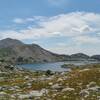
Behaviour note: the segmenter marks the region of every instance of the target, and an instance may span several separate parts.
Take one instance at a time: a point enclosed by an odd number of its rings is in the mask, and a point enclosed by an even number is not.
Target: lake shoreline
[[[16,100],[27,100],[31,98],[31,100],[69,100],[74,100],[79,99],[79,100],[83,99],[85,100],[89,100],[93,99],[94,100],[98,100],[100,91],[100,64],[91,64],[92,67],[88,66],[90,65],[85,65],[85,67],[81,68],[75,68],[72,70],[68,72],[67,71],[63,72],[53,72],[49,70],[47,71],[35,71],[24,69],[10,72],[0,73],[0,99],[11,100],[11,99]]]
[[[49,63],[51,62],[47,63],[40,63],[26,64],[21,64],[16,66],[24,68],[31,70],[40,71],[45,71],[49,70],[54,71],[62,71],[60,72],[64,71],[68,71],[70,69],[70,65],[68,68],[68,66],[64,68],[64,67],[61,66],[65,64],[71,65],[69,64],[71,64],[79,66],[80,65],[84,65],[85,63],[85,65],[93,63],[93,64],[96,63],[100,63],[100,62],[96,62],[98,61],[94,62],[80,61],[66,61],[62,62],[55,62]]]

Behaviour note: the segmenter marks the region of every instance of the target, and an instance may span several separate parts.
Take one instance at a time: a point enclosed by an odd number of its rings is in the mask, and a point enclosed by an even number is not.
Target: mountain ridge
[[[83,53],[78,53],[70,55],[66,55],[56,54],[44,49],[40,46],[36,44],[26,44],[18,40],[9,38],[5,38],[7,39],[0,40],[0,58],[4,59],[13,63],[28,63],[43,62],[54,62],[61,61],[76,60],[74,61],[79,60],[100,60],[100,59],[97,59],[100,57],[99,55],[95,57],[94,55],[92,56],[91,57]]]

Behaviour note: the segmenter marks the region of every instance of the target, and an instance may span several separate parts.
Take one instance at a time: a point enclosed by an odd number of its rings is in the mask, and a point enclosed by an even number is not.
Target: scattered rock
[[[85,89],[83,90],[81,90],[80,95],[80,96],[85,97],[85,98],[89,96],[89,92]]]
[[[58,84],[55,84],[50,87],[53,89],[62,90],[64,88]]]
[[[76,91],[74,90],[76,89],[67,87],[68,88],[64,88],[62,91],[62,92],[71,91]]]
[[[49,83],[47,84],[51,86],[54,84],[51,82]]]
[[[96,82],[90,82],[87,86],[87,88],[96,86]]]

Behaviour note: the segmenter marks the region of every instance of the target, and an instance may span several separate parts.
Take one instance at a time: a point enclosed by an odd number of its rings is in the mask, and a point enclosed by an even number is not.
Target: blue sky
[[[0,13],[1,11],[0,18],[0,39],[2,39],[7,38],[7,37],[21,40],[26,43],[36,43],[47,49],[56,53],[63,54],[71,54],[73,53],[82,52],[90,55],[95,54],[100,54],[100,46],[99,48],[100,40],[100,1],[98,0],[0,0]]]

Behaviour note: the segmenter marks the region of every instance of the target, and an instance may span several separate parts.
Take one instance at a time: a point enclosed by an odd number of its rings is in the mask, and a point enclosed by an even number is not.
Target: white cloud
[[[11,21],[17,24],[25,24],[29,22],[34,22],[43,21],[47,21],[45,20],[49,18],[42,16],[32,16],[34,17],[26,18],[15,18]]]
[[[68,38],[68,37],[72,39],[72,43],[73,42],[80,45],[87,44],[95,44],[100,43],[100,14],[81,12],[72,12],[74,13],[61,14],[56,16],[50,17],[38,16],[34,16],[29,18],[23,19],[19,19],[15,20],[15,22],[21,24],[30,21],[36,21],[36,22],[38,25],[38,27],[31,27],[29,25],[29,28],[20,30],[18,31],[11,30],[1,31],[0,34],[0,39],[9,37],[22,40],[25,39],[33,39],[33,40],[37,38],[43,38],[52,37],[59,36],[57,37],[63,36]],[[67,51],[66,50],[64,44],[59,44],[62,45],[63,45],[64,48],[57,48],[55,51],[59,50],[59,52],[63,50]],[[71,51],[74,47],[68,47],[70,52]],[[81,51],[79,47],[79,50],[75,46],[75,49],[76,51]]]
[[[72,37],[76,37],[82,35],[88,35],[90,33],[94,33],[96,36],[96,32],[99,33],[100,31],[100,14],[91,13],[79,12],[73,12],[75,13],[62,14],[57,16],[49,17],[37,16],[37,17],[35,16],[31,18],[21,19],[19,18],[14,20],[14,22],[19,23],[19,24],[24,23],[28,21],[35,21],[33,20],[37,21],[38,27],[31,27],[25,30],[19,30],[19,32],[17,32],[13,30],[8,31],[0,32],[1,33],[5,35],[5,34],[9,34],[9,38],[11,36],[12,38],[13,34],[17,34],[15,36],[15,38],[20,38],[17,36],[21,35],[19,36],[25,35],[21,38],[23,39],[25,38],[42,37],[52,37],[56,35],[61,36]]]

